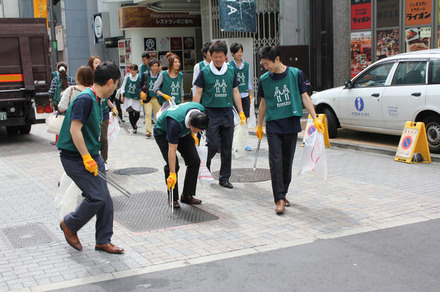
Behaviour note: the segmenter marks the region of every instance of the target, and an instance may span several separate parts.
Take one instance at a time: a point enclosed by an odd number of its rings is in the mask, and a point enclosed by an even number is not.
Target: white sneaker
[[[107,163],[105,161],[105,171],[108,171],[109,169]]]

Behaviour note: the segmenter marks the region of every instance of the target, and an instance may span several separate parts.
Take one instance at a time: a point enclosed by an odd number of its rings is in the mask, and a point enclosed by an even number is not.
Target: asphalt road
[[[202,264],[80,286],[58,291],[219,291],[385,291],[439,291],[440,283],[440,236],[439,232],[440,220],[432,220],[424,222],[333,239],[321,240],[308,244],[288,248]]]

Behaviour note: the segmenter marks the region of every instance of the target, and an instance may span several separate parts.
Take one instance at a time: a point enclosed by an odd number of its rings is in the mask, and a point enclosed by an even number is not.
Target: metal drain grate
[[[0,229],[13,248],[22,248],[36,246],[50,243],[56,240],[54,238],[41,223],[37,223],[33,224],[29,224],[21,226],[11,227]]]
[[[159,170],[155,168],[141,167],[135,167],[131,168],[128,168],[120,169],[113,171],[114,174],[121,175],[139,175],[153,173],[158,171]]]
[[[235,169],[231,169],[231,176],[229,180],[231,182],[236,182],[240,183],[249,182],[256,182],[267,181],[271,179],[270,174],[270,170],[268,169],[257,168],[255,171],[251,168],[239,168]],[[219,171],[212,173],[213,176],[217,181],[219,177]]]
[[[218,217],[199,208],[189,205],[181,203],[181,209],[174,209],[174,214],[171,213],[171,210],[167,203],[167,194],[164,192],[155,191],[151,192],[135,193],[129,198],[123,196],[113,197],[114,207],[114,215],[116,221],[128,229],[133,232],[142,232],[178,226],[209,221],[218,219]]]

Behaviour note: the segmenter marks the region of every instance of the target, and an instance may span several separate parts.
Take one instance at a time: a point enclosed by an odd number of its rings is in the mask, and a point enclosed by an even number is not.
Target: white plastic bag
[[[316,131],[306,138],[304,145],[304,149],[302,158],[301,163],[301,167],[299,173],[300,175],[305,173],[309,171],[314,171],[315,175],[324,180],[326,180],[327,176],[327,161],[324,140],[323,133]]]
[[[117,117],[116,117],[112,115],[114,114],[110,113],[108,129],[107,134],[108,138],[108,142],[109,144],[113,142],[116,138],[120,130],[119,122],[118,121]]]
[[[207,155],[208,151],[208,147],[206,146],[197,146],[196,148],[199,156],[200,158],[200,165],[198,177],[201,183],[205,182],[209,183],[215,179],[213,177],[206,165]]]
[[[79,204],[83,201],[84,197],[82,197],[82,192],[73,181],[70,177],[63,173],[62,177],[61,177],[58,191],[53,204],[57,208],[61,207],[59,215],[60,220],[63,220],[66,215],[74,211]]]
[[[245,156],[246,156],[245,145],[249,134],[248,133],[248,129],[246,121],[245,123],[241,124],[240,123],[236,124],[234,128],[233,143],[232,147],[235,158],[239,158]]]

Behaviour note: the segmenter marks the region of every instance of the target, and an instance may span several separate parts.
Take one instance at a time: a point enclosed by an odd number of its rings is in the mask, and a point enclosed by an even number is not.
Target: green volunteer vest
[[[124,96],[131,99],[140,100],[140,91],[138,88],[140,83],[141,77],[141,75],[138,75],[138,79],[137,77],[136,81],[131,81],[130,77],[127,78],[125,87],[125,91]]]
[[[93,101],[91,110],[89,116],[81,129],[87,149],[91,155],[98,155],[101,147],[100,137],[101,131],[100,124],[102,120],[103,116],[101,107],[100,103],[96,102],[96,97],[93,91],[89,88],[81,92],[74,100],[69,107],[66,113],[60,132],[58,141],[56,146],[61,149],[77,152],[78,151],[74,144],[70,133],[72,105],[80,98],[88,98]]]
[[[267,108],[266,115],[266,121],[277,120],[294,116],[302,116],[302,104],[301,97],[298,86],[298,69],[293,67],[288,67],[289,72],[285,78],[281,80],[272,80],[269,76],[269,72],[267,72],[261,76],[260,81],[262,87]]]
[[[62,86],[61,80],[57,77],[56,77],[57,87],[54,93],[53,97],[53,101],[54,105],[58,105],[61,99]]]
[[[139,75],[142,76],[148,71],[149,71],[149,66],[142,63],[139,68]]]
[[[175,100],[176,105],[181,103],[181,86],[183,78],[183,73],[179,72],[178,76],[175,78],[171,78],[168,72],[169,71],[162,71],[163,77],[163,82],[160,91],[170,96],[174,97],[174,102]],[[166,100],[161,95],[159,98],[159,103],[162,105]]]
[[[233,106],[233,95],[234,73],[235,69],[229,65],[226,71],[223,75],[215,75],[211,70],[210,66],[206,66],[202,69],[204,78],[204,86],[202,95],[201,102],[205,107],[218,108],[225,108]]]
[[[248,93],[249,89],[249,64],[248,62],[244,62],[244,66],[242,69],[238,69],[233,59],[229,63],[230,65],[234,67],[237,72],[237,78],[240,83],[238,87],[240,93]]]
[[[155,130],[158,134],[162,135],[166,135],[167,131],[167,123],[166,118],[169,117],[173,119],[178,122],[182,129],[180,135],[179,133],[179,138],[185,136],[191,132],[190,128],[186,128],[185,122],[185,118],[188,111],[193,109],[197,109],[204,112],[204,107],[200,103],[196,102],[190,102],[186,103],[171,107],[162,113],[156,122],[155,126]]]
[[[108,101],[107,103],[107,98],[103,99],[101,99],[101,107],[103,112],[107,110],[108,108],[109,110]]]
[[[155,97],[157,96],[155,92],[153,91],[154,85],[158,78],[158,74],[157,73],[156,77],[150,77],[152,76],[148,73],[147,72],[147,76],[146,83],[147,85],[149,90],[148,92],[148,96],[151,97]]]
[[[206,66],[204,61],[202,61],[198,63],[199,65],[199,69],[201,70]]]

